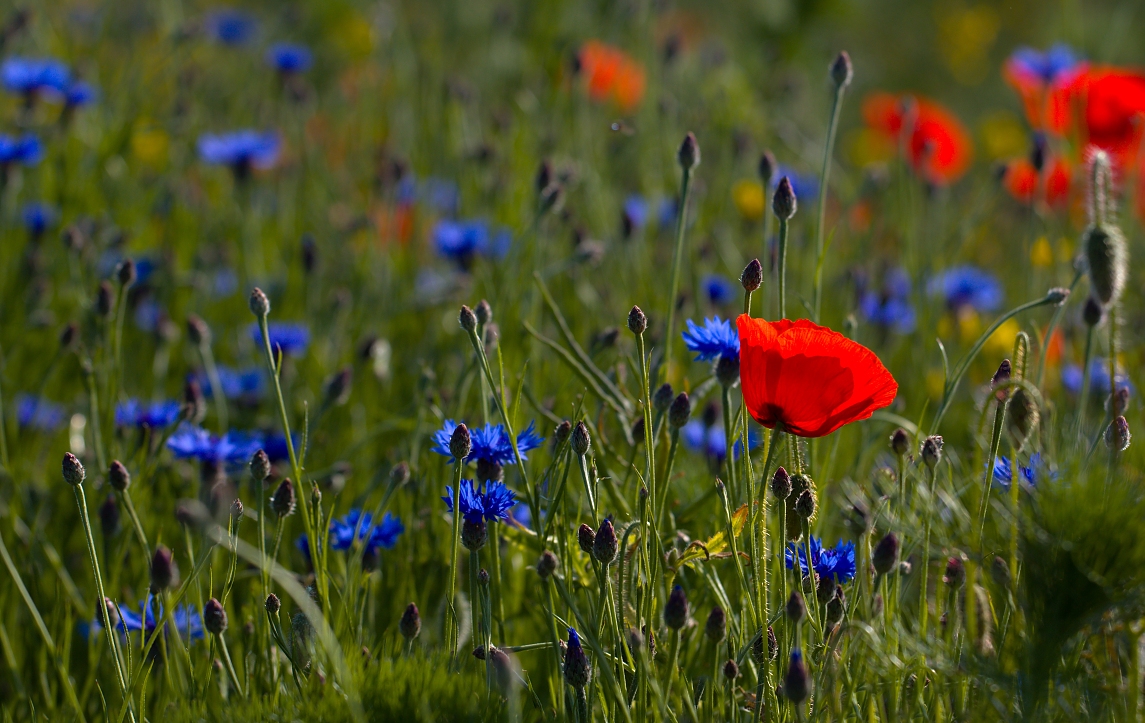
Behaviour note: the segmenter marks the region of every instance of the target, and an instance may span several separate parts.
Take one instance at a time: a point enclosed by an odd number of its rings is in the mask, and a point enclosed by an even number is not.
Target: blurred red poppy
[[[1042,194],[1046,203],[1051,207],[1058,209],[1068,204],[1071,181],[1071,172],[1069,164],[1059,156],[1049,159],[1043,171],[1044,177],[1040,177],[1034,166],[1029,160],[1024,158],[1011,161],[1007,164],[1003,181],[1004,186],[1011,196],[1022,203],[1031,203]],[[1039,191],[1041,184],[1045,186]]]
[[[1070,105],[1070,93],[1077,79],[1088,71],[1088,64],[1074,59],[1071,51],[1059,47],[1045,53],[1022,48],[1009,57],[1003,67],[1003,78],[1019,93],[1028,121],[1033,129],[1050,131],[1061,136],[1067,131],[1071,120]]]
[[[924,98],[880,92],[868,96],[863,103],[862,114],[867,125],[905,148],[911,165],[917,174],[928,182],[937,185],[947,185],[959,179],[968,169],[973,156],[973,147],[969,134],[959,119],[943,106]]]
[[[851,422],[869,418],[874,411],[887,406],[894,400],[898,387],[897,382],[872,351],[837,332],[805,320],[772,322],[740,314],[737,321],[740,344],[741,382],[747,410],[758,423],[772,429],[778,424],[788,433],[804,437],[823,437]]]
[[[642,66],[621,50],[596,40],[589,40],[582,46],[577,56],[581,70],[586,78],[586,85],[589,96],[595,101],[602,102],[612,99],[625,113],[634,110],[642,99],[645,88],[645,75]]]

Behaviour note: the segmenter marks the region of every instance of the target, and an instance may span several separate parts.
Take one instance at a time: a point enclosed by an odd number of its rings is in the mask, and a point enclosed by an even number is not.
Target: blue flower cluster
[[[205,162],[212,165],[226,165],[237,171],[242,171],[249,168],[262,169],[273,167],[279,158],[281,143],[279,135],[272,131],[261,132],[249,129],[220,134],[205,134],[199,137],[197,147],[200,158]]]
[[[738,359],[740,346],[737,330],[730,320],[723,320],[718,315],[713,318],[705,318],[703,327],[698,326],[693,320],[687,320],[687,330],[681,334],[688,350],[697,353],[696,361],[711,361],[721,358]]]
[[[297,74],[306,72],[311,66],[313,59],[310,49],[302,45],[290,43],[278,43],[271,46],[266,55],[266,63],[279,72],[285,74]]]
[[[471,452],[466,461],[484,461],[490,463],[505,465],[516,463],[511,438],[502,424],[485,424],[484,427],[470,428]],[[440,430],[434,433],[432,452],[452,458],[449,443],[458,423],[451,419],[447,419]],[[523,460],[527,460],[527,452],[540,447],[545,439],[535,433],[535,422],[530,422],[529,426],[516,436],[517,448]]]
[[[1070,71],[1078,64],[1079,59],[1075,52],[1067,45],[1059,42],[1046,51],[1042,51],[1026,46],[1021,47],[1014,51],[1010,57],[1010,61],[1024,72],[1037,77],[1046,83],[1051,83],[1061,75]]]
[[[295,355],[304,353],[310,342],[310,330],[305,325],[297,323],[270,322],[267,329],[272,349],[276,354],[280,349],[284,355]],[[249,327],[249,334],[256,347],[261,351],[263,343],[262,333],[258,322],[252,322]]]
[[[254,435],[238,432],[228,432],[221,437],[188,423],[182,423],[167,440],[167,446],[177,458],[193,458],[201,460],[237,464],[248,462],[250,457],[262,447],[262,439]]]
[[[1056,473],[1046,469],[1039,452],[1031,455],[1027,465],[1017,464],[1018,472],[1021,479],[1032,488],[1040,477],[1047,476],[1052,480],[1056,477]],[[1008,489],[1014,478],[1014,462],[1009,457],[999,456],[995,458],[994,469],[994,479],[996,484],[1003,489]]]
[[[205,21],[205,28],[209,36],[215,41],[225,45],[234,46],[240,46],[245,44],[253,38],[257,30],[257,23],[253,17],[242,11],[231,8],[221,8],[208,15]]]
[[[853,579],[856,573],[855,550],[854,543],[840,540],[834,548],[823,548],[821,539],[812,535],[809,539],[811,555],[811,565],[819,578],[833,578],[838,584],[846,583]],[[785,553],[785,561],[787,569],[794,569],[795,559],[797,555],[802,576],[808,575],[807,542],[798,544],[788,543]]]
[[[223,366],[218,366],[217,371],[224,396],[229,400],[236,400],[246,398],[256,398],[262,395],[264,388],[264,377],[261,369],[257,367],[241,370]],[[198,373],[194,377],[206,397],[213,397],[214,392],[209,379],[205,373]]]
[[[879,291],[869,289],[860,294],[859,309],[864,319],[877,326],[905,334],[914,330],[916,323],[916,314],[910,298],[912,284],[909,276],[903,268],[894,268],[887,272],[884,278],[883,288]]]
[[[371,512],[363,512],[358,509],[353,509],[340,519],[330,521],[330,548],[336,550],[345,550],[350,548],[356,540],[364,543],[364,548],[368,553],[380,549],[392,549],[405,528],[400,519],[386,512],[380,522],[374,524]]]
[[[942,298],[950,309],[955,310],[970,308],[979,312],[992,312],[1001,307],[1004,295],[1001,283],[994,274],[973,266],[963,265],[949,269],[929,280],[927,287],[929,295]]]
[[[12,164],[18,164],[29,166],[38,164],[43,159],[43,148],[38,138],[30,134],[15,136],[0,133],[0,166],[8,166]]]
[[[157,628],[156,609],[158,609],[158,618],[164,619],[165,615],[159,602],[149,594],[140,604],[139,612],[137,613],[125,607],[118,607],[111,615],[116,627],[124,635],[134,632],[143,632],[145,637],[149,637]],[[200,613],[195,608],[185,605],[180,605],[175,608],[173,615],[175,626],[183,639],[192,641],[201,639],[205,636]],[[90,624],[88,631],[90,637],[97,634],[104,628],[98,615]],[[164,631],[168,623],[164,622]]]
[[[14,401],[17,421],[20,427],[46,432],[56,431],[64,425],[68,416],[65,408],[61,405],[42,398],[23,393],[16,396]]]
[[[715,274],[709,274],[702,282],[704,292],[711,304],[718,306],[728,304],[736,300],[741,287],[726,276]]]
[[[9,92],[20,94],[29,99],[42,95],[61,99],[68,108],[80,107],[95,101],[98,95],[94,87],[84,81],[74,78],[71,69],[62,61],[52,58],[9,57],[0,64],[0,81]]]
[[[686,448],[695,453],[702,453],[718,462],[722,462],[726,456],[727,447],[725,429],[719,424],[705,426],[704,422],[698,419],[692,419],[680,430],[681,438]],[[751,449],[755,449],[761,444],[762,440],[758,433],[753,429],[749,429],[749,441]],[[742,453],[742,440],[737,439],[733,448],[733,459],[738,459]]]
[[[178,420],[181,412],[181,404],[177,401],[172,400],[153,402],[143,402],[137,399],[130,399],[117,405],[115,412],[115,425],[121,427],[135,426],[157,429],[166,427]]]
[[[1108,360],[1098,357],[1090,361],[1089,380],[1091,392],[1101,395],[1108,395],[1111,389]],[[1082,366],[1075,364],[1064,365],[1061,374],[1062,385],[1070,393],[1077,394],[1081,392],[1085,375]],[[1119,390],[1123,388],[1128,389],[1131,394],[1135,391],[1134,386],[1124,371],[1119,369],[1116,374],[1116,385]]]
[[[483,489],[471,480],[462,479],[458,494],[458,507],[467,522],[475,524],[485,520],[491,522],[508,518],[508,513],[516,503],[516,494],[499,481],[488,481]],[[449,512],[453,513],[453,486],[446,486],[446,495],[442,497],[446,504]]]
[[[508,229],[501,229],[493,233],[487,221],[483,219],[459,220],[442,219],[433,227],[432,236],[435,248],[438,254],[457,263],[463,267],[467,267],[475,257],[481,256],[494,259],[504,258],[511,244],[512,234]]]

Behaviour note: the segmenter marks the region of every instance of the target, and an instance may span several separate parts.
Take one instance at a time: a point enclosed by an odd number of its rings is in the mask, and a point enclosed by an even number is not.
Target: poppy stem
[[[671,276],[670,294],[668,301],[668,311],[667,334],[665,338],[664,367],[666,377],[670,370],[674,337],[675,314],[679,289],[679,279],[685,238],[688,197],[691,183],[692,167],[685,165],[682,169],[682,177],[679,206],[677,214],[676,239]]]
[[[779,216],[779,227],[777,261],[778,292],[779,308],[779,319],[787,319],[785,298],[786,286],[786,266],[787,246],[789,227],[789,220]]]
[[[842,103],[847,83],[839,83],[836,87],[832,105],[822,167],[818,198],[816,244],[816,260],[813,295],[814,322],[820,323],[821,315],[822,285],[823,267],[825,259],[824,232],[826,209],[826,200],[834,146]]]

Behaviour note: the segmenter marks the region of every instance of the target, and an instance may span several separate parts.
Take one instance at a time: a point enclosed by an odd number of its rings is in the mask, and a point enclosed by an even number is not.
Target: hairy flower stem
[[[833,152],[843,97],[847,86],[846,82],[837,85],[833,99],[822,167],[818,199],[816,242],[816,261],[814,278],[813,299],[814,321],[821,324],[822,277],[826,251],[824,243],[826,203]]]
[[[655,472],[655,455],[652,422],[648,359],[645,348],[643,333],[635,335],[641,362],[641,393],[644,411],[645,429],[645,452],[646,458],[645,481],[648,491],[648,508],[652,513],[651,528],[646,524],[650,521],[645,520],[645,531],[642,537],[646,567],[648,585],[644,601],[644,623],[648,631],[654,630],[654,603],[659,580],[660,556],[653,546],[659,544],[659,521],[656,517],[657,503],[662,493],[657,487]],[[665,486],[670,481],[665,478]],[[688,171],[684,171],[687,179]]]
[[[677,210],[676,239],[672,264],[670,292],[667,304],[667,333],[665,338],[664,363],[664,377],[670,372],[674,343],[675,317],[679,287],[679,279],[685,240],[688,199],[691,183],[692,168],[685,166],[682,170],[682,176],[679,206]]]
[[[506,639],[504,628],[504,615],[502,603],[502,589],[500,549],[500,538],[498,530],[498,522],[494,521],[488,523],[489,540],[492,547],[491,552],[492,561],[491,566],[491,613],[497,629],[497,642],[503,645]],[[490,637],[493,631],[489,631]]]
[[[464,460],[456,460],[455,465],[452,506],[452,532],[450,540],[450,560],[447,605],[448,614],[446,622],[445,641],[449,647],[450,655],[455,658],[458,652],[459,620],[456,608],[456,594],[457,570],[460,542],[461,515],[459,507],[460,489]]]
[[[734,457],[735,438],[731,413],[731,395],[729,386],[722,386],[722,413],[725,436],[725,447],[724,452],[725,468],[728,479],[728,486],[731,499],[736,502],[740,499]]]

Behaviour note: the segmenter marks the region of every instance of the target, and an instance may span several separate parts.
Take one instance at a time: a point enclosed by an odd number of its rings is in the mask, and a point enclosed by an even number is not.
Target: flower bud
[[[991,569],[991,575],[995,582],[1004,590],[1010,590],[1013,581],[1009,565],[1004,559],[999,556],[995,556],[992,562]]]
[[[627,629],[625,638],[630,651],[636,656],[643,649],[645,642],[644,636],[641,631],[634,627]]]
[[[772,205],[773,210],[777,217],[783,220],[789,220],[795,215],[797,208],[797,200],[791,183],[788,177],[784,176],[780,181],[773,196]]]
[[[84,467],[78,458],[73,453],[65,453],[63,457],[62,466],[62,474],[65,481],[74,486],[78,486],[83,483],[86,475]]]
[[[534,187],[538,195],[551,185],[554,180],[554,170],[550,160],[544,160],[540,165],[534,179]]]
[[[271,469],[271,463],[265,451],[258,449],[252,456],[248,466],[251,479],[257,484],[261,484],[269,477]]]
[[[1003,401],[1008,396],[1008,392],[1004,387],[1009,383],[1012,373],[1012,366],[1009,359],[1004,359],[999,366],[991,381],[991,387],[995,392],[995,396],[999,401]]]
[[[843,588],[836,584],[833,595],[830,600],[826,603],[825,612],[825,619],[828,625],[835,626],[842,622],[846,611],[846,600]]]
[[[849,54],[845,51],[840,51],[832,63],[830,69],[830,75],[833,82],[837,89],[841,89],[846,87],[851,83],[853,76],[853,69]]]
[[[266,317],[270,311],[270,303],[268,297],[260,288],[256,287],[252,291],[249,298],[249,306],[252,313],[259,319]]]
[[[411,641],[420,634],[421,626],[421,620],[419,610],[416,604],[411,602],[405,608],[399,622],[399,630],[401,634],[407,641]]]
[[[461,530],[461,541],[465,548],[471,551],[475,551],[479,550],[486,544],[488,537],[487,524],[484,519],[480,519],[474,523],[466,518],[463,522]]]
[[[568,628],[568,641],[564,657],[564,676],[567,683],[574,688],[582,689],[589,683],[591,676],[591,667],[575,629]]]
[[[668,421],[670,426],[674,429],[678,430],[687,425],[691,415],[691,403],[687,392],[682,392],[676,396],[671,405],[668,412]]]
[[[231,518],[237,521],[241,520],[244,513],[244,507],[241,499],[236,497],[231,503],[230,514]]]
[[[951,556],[948,559],[943,578],[943,582],[949,586],[955,588],[960,587],[965,580],[965,568],[964,563],[960,556]]]
[[[294,512],[296,502],[293,484],[289,478],[284,478],[275,491],[270,501],[271,510],[281,519],[290,515]]]
[[[1034,397],[1022,387],[1018,387],[1014,392],[1009,405],[1007,419],[1008,424],[1015,437],[1020,441],[1025,440],[1037,426],[1040,420],[1040,412]]]
[[[278,613],[281,608],[281,602],[277,595],[273,593],[269,593],[265,601],[265,608],[267,612],[273,615]]]
[[[607,566],[614,561],[618,553],[618,539],[613,524],[609,519],[605,519],[596,532],[593,545],[593,555],[602,565]]]
[[[193,314],[189,314],[186,321],[188,338],[191,343],[199,347],[210,344],[211,338],[211,333],[209,328],[205,321],[200,317]]]
[[[459,322],[461,327],[468,332],[472,332],[476,330],[477,324],[477,318],[473,311],[466,305],[462,305],[459,314]]]
[[[324,387],[324,395],[326,404],[338,406],[344,405],[348,399],[350,394],[352,377],[352,368],[347,366],[330,376],[326,381]]]
[[[564,420],[558,424],[554,432],[554,438],[555,442],[558,447],[567,441],[572,431],[572,426],[570,420]]]
[[[687,621],[689,609],[686,593],[680,585],[676,585],[672,590],[664,607],[664,621],[666,626],[671,629],[676,630],[683,628]]]
[[[114,305],[115,294],[110,283],[106,281],[102,281],[98,287],[94,306],[97,316],[105,319],[109,317],[113,311]]]
[[[901,428],[897,428],[890,438],[890,443],[893,453],[900,458],[905,456],[909,449],[909,437],[906,431]]]
[[[554,574],[558,566],[559,562],[555,554],[549,550],[545,550],[541,555],[537,563],[536,568],[539,576],[543,579],[547,579]]]
[[[730,388],[739,382],[740,374],[740,361],[738,356],[730,357],[721,355],[716,364],[716,378],[723,388]]]
[[[73,322],[68,324],[61,330],[59,340],[61,351],[67,351],[72,348],[79,334],[79,330],[78,325]]]
[[[690,171],[700,164],[700,150],[695,136],[692,132],[688,132],[684,138],[679,148],[677,156],[678,164],[686,171]]]
[[[1055,306],[1060,306],[1066,302],[1072,292],[1069,289],[1064,287],[1053,287],[1047,291],[1046,298],[1047,302]]]
[[[724,640],[727,632],[727,623],[726,614],[723,608],[717,605],[713,607],[707,619],[705,626],[705,635],[714,643],[718,643]]]
[[[942,436],[937,435],[927,436],[922,445],[920,454],[923,461],[932,472],[941,459],[944,445]]]
[[[589,452],[591,444],[591,439],[589,431],[583,421],[578,421],[572,433],[571,440],[572,448],[575,454],[579,456],[584,456]]]
[[[815,515],[817,505],[814,493],[809,488],[800,493],[795,503],[795,509],[798,515],[805,521],[810,521]]]
[[[493,320],[493,312],[491,306],[487,300],[483,299],[476,305],[474,311],[478,324],[484,326]]]
[[[114,460],[109,467],[108,477],[109,483],[113,489],[121,492],[125,490],[129,487],[131,481],[129,472],[123,464],[118,460]]]
[[[481,567],[478,574],[478,583],[481,587],[486,588],[489,584],[490,578],[489,574],[487,570]]]
[[[1095,327],[1102,321],[1104,310],[1102,304],[1090,295],[1087,299],[1083,308],[1082,317],[1085,324],[1090,327]]]
[[[797,705],[805,701],[811,692],[812,682],[802,655],[800,651],[797,649],[792,651],[787,672],[784,679],[783,692],[791,702]]]
[[[770,187],[771,182],[778,167],[778,164],[774,155],[770,150],[765,150],[761,155],[757,166],[760,179],[764,188]]]
[[[761,286],[763,279],[763,270],[761,262],[757,258],[751,260],[745,267],[741,274],[740,280],[742,286],[746,292],[750,293],[755,291]]]
[[[647,327],[647,319],[644,313],[639,307],[634,305],[630,311],[628,316],[627,323],[629,330],[637,336],[643,334]]]
[[[801,595],[797,591],[793,591],[787,601],[785,609],[787,615],[793,624],[797,624],[803,620],[807,613],[806,605]]]
[[[304,272],[308,275],[313,273],[317,266],[318,260],[318,249],[317,244],[313,236],[307,233],[302,236],[300,245],[301,259]]]
[[[652,396],[652,407],[657,413],[664,414],[670,407],[674,398],[674,393],[670,383],[666,382],[657,387]]]
[[[898,562],[899,548],[899,541],[896,535],[892,532],[888,532],[878,543],[872,555],[872,561],[876,571],[880,575],[885,575],[892,571],[896,566]]]
[[[1127,421],[1124,416],[1118,416],[1110,423],[1105,432],[1104,437],[1105,444],[1110,451],[1117,453],[1123,452],[1130,446],[1131,436]]]
[[[456,426],[451,435],[449,443],[450,452],[454,459],[460,462],[470,455],[472,448],[472,443],[470,433],[466,425],[462,423]]]
[[[740,673],[739,668],[735,660],[730,658],[724,663],[722,671],[725,678],[730,681],[738,677]]]
[[[134,260],[127,258],[118,264],[116,271],[117,279],[121,286],[125,288],[132,286],[135,282],[137,278],[137,269]]]
[[[162,545],[158,545],[153,554],[150,570],[151,589],[152,593],[158,593],[170,587],[175,583],[178,576],[178,569],[172,554],[168,548]]]
[[[595,532],[589,525],[582,523],[578,529],[578,543],[583,552],[592,556],[595,543]]]
[[[209,632],[216,635],[220,635],[226,630],[228,622],[225,610],[221,604],[217,599],[212,597],[208,601],[204,606],[202,617],[204,628]]]
[[[792,494],[792,484],[790,476],[784,467],[781,466],[776,469],[771,481],[771,490],[774,496],[780,500],[785,500]]]

